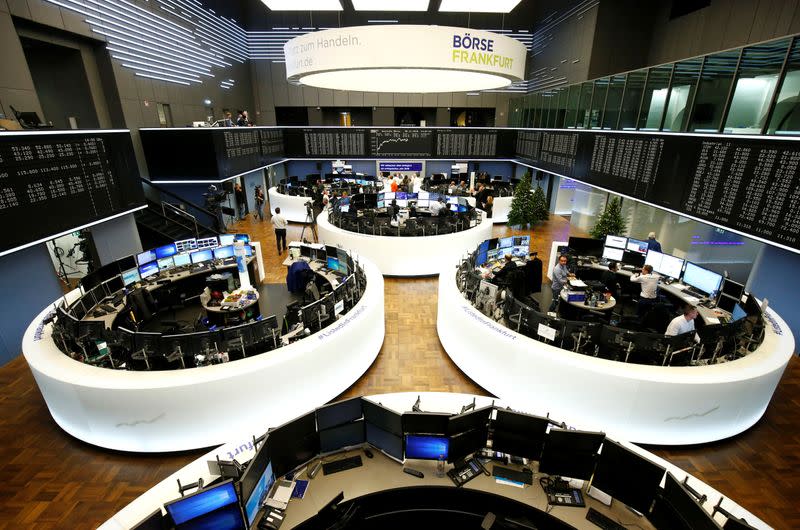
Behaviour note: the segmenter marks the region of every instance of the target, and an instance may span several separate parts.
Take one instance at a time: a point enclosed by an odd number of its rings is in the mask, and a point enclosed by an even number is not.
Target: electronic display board
[[[100,220],[145,204],[144,195],[134,154],[130,133],[126,131],[87,131],[78,133],[53,133],[29,132],[0,134],[0,222],[5,227],[25,226],[24,230],[7,230],[0,243],[0,253]]]
[[[371,154],[376,157],[391,157],[395,156],[429,158],[433,156],[433,139],[434,133],[433,129],[417,128],[396,128],[392,129],[369,129]]]
[[[367,143],[367,134],[366,129],[358,128],[293,128],[284,130],[285,148],[285,154],[289,157],[320,157],[345,158],[364,157],[368,156]]]
[[[439,129],[437,133],[436,144],[436,153],[438,157],[469,158],[494,158],[497,154],[498,130],[485,130],[481,129],[473,130]]]
[[[250,127],[242,127],[240,128],[225,128],[215,132],[215,138],[218,166],[218,174],[223,177],[228,177],[240,174],[262,166],[261,138],[258,130]]]

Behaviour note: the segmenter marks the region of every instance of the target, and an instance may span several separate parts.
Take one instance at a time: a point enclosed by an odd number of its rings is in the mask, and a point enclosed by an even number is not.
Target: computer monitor
[[[547,418],[498,408],[496,418],[493,424],[493,449],[500,452],[536,460],[540,457],[549,422]]]
[[[640,253],[628,250],[624,250],[621,262],[624,264],[633,266],[634,267],[641,268],[645,263],[645,259],[646,257],[644,253]]]
[[[384,195],[384,200],[388,203],[392,202],[390,201],[396,198],[396,193],[394,192],[385,192]]]
[[[365,422],[360,420],[354,422],[340,425],[319,431],[320,448],[321,453],[329,453],[356,446],[362,445],[366,441]]]
[[[215,236],[210,237],[197,240],[197,249],[212,249],[218,247],[218,238]]]
[[[710,513],[706,511],[689,490],[684,487],[671,473],[667,472],[663,491],[658,495],[656,502],[648,519],[657,530],[720,530],[720,526],[715,522]]]
[[[130,530],[164,530],[165,526],[161,508],[160,507],[133,526]]]
[[[432,202],[428,199],[417,199],[416,204],[418,208],[429,208],[430,206],[430,202]]]
[[[738,299],[723,294],[718,297],[717,303],[717,308],[723,311],[733,314],[735,310],[738,306]]]
[[[447,432],[450,414],[448,413],[424,412],[405,412],[402,416],[403,433],[424,434],[445,435]]]
[[[479,267],[483,266],[486,262],[488,257],[486,251],[482,251],[484,252],[479,252],[476,254],[475,263],[475,267]]]
[[[144,264],[139,267],[139,273],[141,278],[145,279],[156,274],[158,274],[159,270],[157,261],[153,261]]]
[[[383,201],[385,198],[385,192],[379,192],[377,195],[377,201]]]
[[[458,434],[449,436],[449,449],[447,461],[452,463],[460,461],[473,454],[478,452],[487,446],[488,434],[488,426],[485,426]]]
[[[122,272],[122,277],[124,286],[128,286],[140,281],[141,279],[138,268],[133,268]]]
[[[648,513],[654,501],[665,473],[664,468],[613,441],[606,439],[603,443],[591,485],[641,513]]]
[[[386,205],[385,201],[379,200],[376,204],[376,208],[385,208],[386,206]]]
[[[602,256],[604,259],[616,261],[621,262],[624,256],[624,249],[606,246],[604,249]]]
[[[447,435],[453,435],[488,426],[491,414],[495,407],[490,405],[448,417]]]
[[[686,264],[682,280],[686,284],[700,291],[709,295],[718,292],[723,279],[722,275],[705,268],[698,266],[691,262],[686,262]]]
[[[397,206],[401,208],[405,208],[408,207],[408,200],[404,199],[396,199],[395,202]],[[400,193],[399,191],[398,194]]]
[[[155,252],[157,259],[160,259],[170,257],[174,255],[178,252],[176,245],[174,243],[170,243],[170,244],[155,248]]]
[[[605,247],[609,247],[621,249],[625,249],[627,246],[628,239],[627,237],[611,235],[606,235],[605,243]]]
[[[734,281],[729,278],[724,278],[721,288],[721,293],[734,298],[738,301],[740,300],[744,292],[744,285],[740,283]]]
[[[339,269],[339,262],[338,258],[334,257],[328,257],[326,263],[326,267],[331,270],[334,271],[338,271]]]
[[[167,503],[164,506],[177,528],[217,528],[223,530],[239,530],[245,528],[241,515],[238,498],[232,480],[227,480],[221,483]]]
[[[320,431],[326,429],[354,421],[363,418],[362,399],[359,397],[345,400],[344,400],[316,409],[316,416],[317,426]]]
[[[228,246],[221,246],[214,249],[213,252],[214,259],[220,260],[225,259],[234,258],[234,247],[230,245]]]
[[[174,257],[167,257],[158,260],[157,262],[159,270],[162,271],[170,269],[174,267]]]
[[[681,277],[681,273],[685,260],[667,254],[663,254],[660,267],[656,272],[665,276],[677,279]]]
[[[452,205],[457,205],[458,203],[458,196],[446,196],[446,203]]]
[[[154,249],[151,249],[138,254],[136,257],[137,265],[141,266],[146,264],[157,260],[156,254]]]
[[[181,267],[186,266],[191,264],[191,255],[187,253],[183,254],[176,254],[173,258],[173,263],[175,267]]]
[[[506,237],[504,238],[499,238],[498,243],[498,248],[509,248],[514,246],[514,237]]]
[[[175,242],[176,248],[178,253],[184,253],[189,252],[198,248],[197,241],[194,237],[190,239],[182,240]]]
[[[312,411],[281,426],[269,432],[270,454],[274,472],[277,477],[281,477],[293,469],[313,458],[319,453],[319,437],[316,427],[316,413]]]
[[[403,432],[402,415],[394,411],[379,404],[373,403],[367,399],[363,399],[362,405],[365,421],[376,426],[383,430],[387,431],[398,436],[402,436]]]
[[[545,439],[540,460],[539,471],[549,475],[556,475],[585,480],[589,479],[594,472],[597,453],[605,437],[605,433],[582,431],[575,431],[556,428],[551,428]]]
[[[409,435],[405,435],[405,455],[407,459],[440,460],[447,460],[449,451],[449,440],[446,436],[418,435]]]
[[[245,256],[248,257],[252,257],[253,255],[253,247],[250,245],[244,245],[245,252]]]
[[[213,253],[211,249],[205,249],[203,250],[198,250],[190,254],[191,264],[198,264],[213,260]]]
[[[397,460],[403,461],[403,436],[396,434],[380,428],[373,423],[365,422],[366,440],[369,444]]]
[[[234,235],[234,241],[241,241],[245,243],[246,244],[250,243],[250,236],[247,234],[242,233],[238,233]]]
[[[577,256],[601,257],[604,245],[604,241],[601,239],[574,237],[570,237],[568,241],[568,246]]]
[[[267,437],[264,444],[258,449],[239,479],[241,496],[244,503],[245,511],[248,521],[252,521],[256,514],[264,497],[268,492],[269,488],[266,484],[274,480],[274,476],[269,455],[269,437]]]
[[[270,490],[275,480],[275,477],[272,468],[271,462],[267,462],[267,466],[262,473],[250,495],[244,502],[245,512],[248,526],[252,525],[259,510]]]
[[[647,253],[649,244],[648,242],[632,238],[628,238],[626,248],[629,251],[638,253],[643,255]]]
[[[529,247],[530,245],[530,238],[529,234],[524,236],[514,236],[514,241],[513,246],[525,246]]]
[[[219,240],[219,245],[222,246],[226,246],[233,245],[235,240],[235,235],[233,234],[221,234],[218,236]]]

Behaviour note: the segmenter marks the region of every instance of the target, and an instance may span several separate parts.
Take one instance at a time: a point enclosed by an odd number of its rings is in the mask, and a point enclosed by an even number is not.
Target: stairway
[[[135,217],[140,233],[142,244],[149,248],[169,243],[173,241],[194,238],[211,237],[219,233],[212,228],[199,223],[195,217],[185,211],[175,204],[164,202],[159,203],[148,198],[147,202],[148,208],[136,212]]]

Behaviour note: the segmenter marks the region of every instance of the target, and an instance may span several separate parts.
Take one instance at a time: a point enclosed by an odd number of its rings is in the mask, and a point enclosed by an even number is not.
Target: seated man
[[[431,213],[431,216],[435,217],[439,216],[441,211],[447,207],[443,198],[439,198],[438,201],[434,201],[430,203],[429,209]]]
[[[608,270],[604,271],[601,277],[601,281],[607,291],[609,291],[614,298],[618,300],[619,286],[617,278],[618,265],[616,261],[610,261],[608,265]]]
[[[694,319],[698,316],[698,311],[696,307],[691,305],[686,305],[683,309],[683,313],[673,319],[668,326],[665,332],[665,336],[676,336],[695,331]],[[699,343],[699,337],[695,333],[695,341]]]
[[[517,266],[513,259],[512,255],[509,253],[505,255],[505,262],[503,266],[500,271],[494,273],[494,279],[499,280],[503,280],[507,275],[511,271],[517,268]]]

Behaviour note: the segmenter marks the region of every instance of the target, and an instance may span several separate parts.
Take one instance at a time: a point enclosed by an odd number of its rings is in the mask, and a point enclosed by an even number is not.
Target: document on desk
[[[569,280],[569,284],[571,287],[580,288],[586,288],[587,284],[583,281],[578,279],[571,279],[573,280]]]

